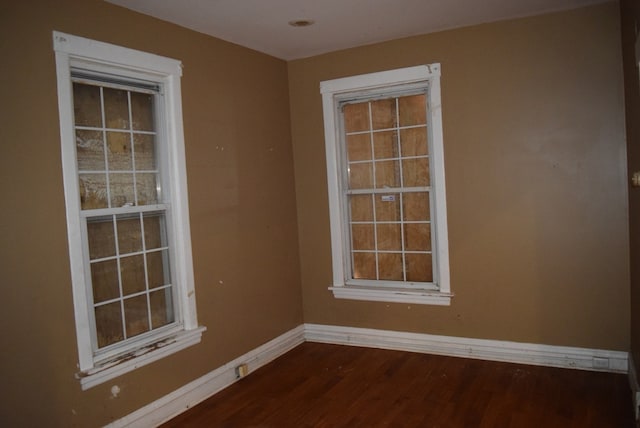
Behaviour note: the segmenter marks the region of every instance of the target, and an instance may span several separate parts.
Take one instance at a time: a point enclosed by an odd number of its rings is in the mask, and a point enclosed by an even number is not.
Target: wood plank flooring
[[[278,428],[299,427],[367,427],[494,428],[499,427],[534,428],[621,428],[634,427],[629,386],[625,375],[522,365],[394,351],[312,343],[305,343],[167,423],[162,427],[230,427]]]

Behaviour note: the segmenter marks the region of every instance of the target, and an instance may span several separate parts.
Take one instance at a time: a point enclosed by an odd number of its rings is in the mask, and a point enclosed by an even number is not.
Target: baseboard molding
[[[304,326],[301,325],[257,348],[241,356],[211,372],[189,383],[167,395],[128,415],[107,425],[108,428],[135,427],[145,428],[157,426],[187,410],[237,381],[236,368],[242,364],[247,364],[250,373],[272,361],[300,344],[304,342]]]
[[[625,352],[583,348],[554,346],[493,340],[477,339],[348,327],[313,324],[305,324],[297,327],[161,398],[126,416],[109,424],[106,428],[129,428],[158,426],[194,406],[237,381],[236,367],[246,363],[250,373],[272,361],[305,341],[396,350],[527,364],[623,373],[628,373],[635,400],[640,394],[634,365],[629,363],[630,356]]]
[[[312,324],[305,324],[305,337],[306,341],[325,343],[378,348],[498,361],[526,364],[622,373],[628,373],[628,356],[627,352],[572,347],[556,346],[480,339],[476,339],[403,332]]]

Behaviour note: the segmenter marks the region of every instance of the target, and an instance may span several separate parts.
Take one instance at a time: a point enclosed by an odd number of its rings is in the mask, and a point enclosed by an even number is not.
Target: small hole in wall
[[[297,20],[293,20],[288,22],[289,25],[293,27],[307,27],[313,25],[315,22],[313,20],[305,19],[301,19]]]

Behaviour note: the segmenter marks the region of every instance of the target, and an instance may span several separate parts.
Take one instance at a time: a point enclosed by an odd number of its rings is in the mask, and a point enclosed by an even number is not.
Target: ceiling
[[[604,0],[179,0],[106,0],[111,3],[286,60],[302,58],[342,49],[410,36],[459,27],[574,8],[602,2]],[[314,20],[314,25],[303,27],[292,27],[288,22],[297,20]]]

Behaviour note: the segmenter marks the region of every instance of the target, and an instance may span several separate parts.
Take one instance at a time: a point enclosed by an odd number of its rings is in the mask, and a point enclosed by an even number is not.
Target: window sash
[[[162,205],[159,210],[151,210],[149,206],[139,210],[104,210],[113,212],[106,214],[102,212],[98,215],[92,213],[83,217],[82,226],[86,288],[88,314],[91,325],[91,343],[95,361],[99,362],[128,351],[133,342],[137,345],[151,343],[183,327],[178,299],[174,262],[175,257],[170,240],[170,231],[166,225],[170,224],[168,205]],[[88,224],[91,220],[102,219],[113,224],[116,230],[118,222],[128,217],[132,219],[139,218],[141,227],[141,250],[125,252],[116,247],[114,254],[109,256],[92,258],[90,254]],[[96,318],[96,307],[119,303],[122,321],[120,328],[123,333],[123,339],[100,347],[98,341],[99,333]],[[92,273],[92,265],[115,261],[117,268],[118,294],[112,298],[96,301]],[[146,316],[148,320],[148,331],[128,336],[124,305],[128,300],[145,295],[146,303]],[[121,261],[133,257],[143,257],[144,281],[144,289],[126,294],[123,289],[123,275]],[[150,299],[152,294],[163,291],[171,293],[164,298],[168,300],[163,309],[171,313],[171,321],[155,327],[152,319],[154,312]],[[145,218],[157,212],[159,217],[165,217],[160,222],[159,237],[161,244],[150,249],[146,243]],[[151,268],[147,266],[149,256],[154,257],[154,254],[160,254],[164,278],[168,279],[158,286],[153,286],[149,277]],[[114,229],[114,238],[116,246],[120,236]]]
[[[162,85],[158,84],[153,85],[154,91],[148,90],[152,85],[148,83],[141,89],[131,80],[116,79],[108,73],[93,72],[85,74],[77,68],[72,71],[73,100],[77,96],[89,101],[87,108],[93,108],[93,114],[80,116],[83,122],[74,124],[76,139],[77,174],[86,195],[91,196],[91,190],[96,191],[104,190],[104,198],[94,202],[114,208],[132,205],[136,206],[154,204],[162,201],[162,192],[167,182],[161,166],[166,143],[165,137],[161,131],[164,115],[162,109],[161,91]],[[118,90],[111,95],[126,93],[126,98],[120,104],[108,103],[106,90],[114,89]],[[134,99],[140,94],[149,95],[150,104],[135,104]],[[81,166],[81,134],[90,141],[84,145],[87,149],[82,158],[85,164]],[[126,145],[127,151],[111,155],[113,146],[119,147],[120,143]],[[93,99],[81,88],[96,88],[98,99]],[[87,201],[87,207],[81,200],[81,211],[101,209]],[[114,116],[113,109],[118,106],[127,110],[118,112]],[[116,203],[118,198],[124,198],[125,203]],[[78,79],[77,74],[82,74],[86,78]],[[115,192],[124,188],[125,192]],[[77,120],[77,110],[74,115]],[[108,125],[122,125],[117,127]]]

